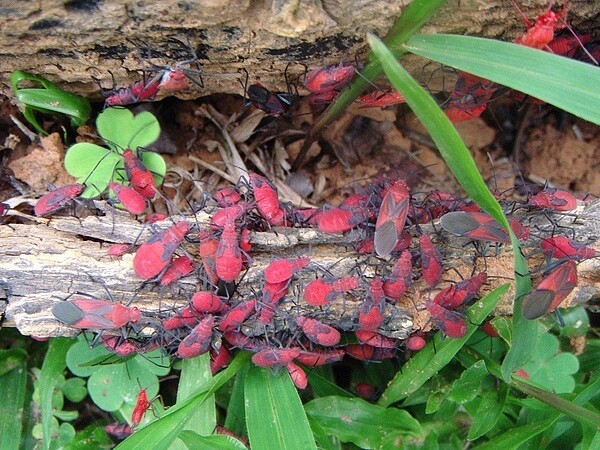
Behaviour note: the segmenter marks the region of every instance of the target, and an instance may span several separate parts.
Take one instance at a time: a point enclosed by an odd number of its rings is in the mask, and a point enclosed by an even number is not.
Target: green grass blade
[[[272,449],[285,450],[308,450],[317,448],[312,432],[298,393],[291,381],[289,374],[284,370],[280,370],[279,374],[275,375],[268,368],[251,367],[246,375],[245,384],[245,409],[249,441],[253,450],[268,450]]]
[[[74,339],[62,338],[50,339],[49,346],[41,370],[39,384],[41,418],[43,433],[42,445],[44,449],[49,449],[51,444],[52,416],[52,396],[59,377],[66,368],[66,355],[69,348],[76,342]]]
[[[209,382],[212,378],[212,374],[210,368],[210,354],[206,353],[195,358],[182,360],[182,367],[177,394],[177,403],[182,402],[187,399],[205,383]],[[190,430],[204,436],[211,435],[216,425],[216,413],[214,396],[210,396],[196,409],[191,417],[190,416],[183,430]],[[169,450],[186,449],[186,445],[179,441],[175,441]]]
[[[428,343],[422,350],[412,356],[397,374],[395,378],[391,381],[378,402],[380,406],[387,406],[407,397],[421,387],[424,383],[448,364],[469,338],[477,329],[479,324],[483,322],[503,296],[508,290],[509,284],[504,284],[491,292],[468,309],[467,313],[469,321],[467,332],[463,338],[458,339],[442,338],[440,333],[436,334],[433,341]]]
[[[27,370],[27,353],[22,349],[12,349],[10,350],[0,350],[0,371],[3,373],[0,376],[0,384],[2,387],[2,392],[0,396],[0,448],[5,449],[17,449],[21,447],[21,442],[24,418],[23,412],[28,410],[25,405],[27,379],[28,375]]]
[[[405,97],[407,103],[419,119],[425,126],[433,139],[446,163],[468,195],[497,220],[507,228],[509,227],[500,206],[487,187],[476,166],[474,161],[459,134],[433,99],[406,71],[382,42],[373,35],[369,35],[368,40],[373,52],[378,56],[385,72],[393,86]]]
[[[464,36],[440,34],[436,35],[413,35],[403,47],[408,51],[433,60],[488,79],[538,98],[591,122],[600,124],[600,69],[596,66],[516,44],[487,39]]]
[[[171,445],[187,423],[188,418],[192,416],[199,407],[230,379],[241,370],[244,365],[248,364],[251,355],[245,352],[240,352],[233,360],[228,368],[218,374],[200,387],[184,401],[175,405],[166,412],[164,416],[136,432],[116,447],[120,450],[154,449],[152,450],[167,449]]]
[[[406,71],[381,41],[370,34],[368,40],[374,53],[378,56],[385,72],[393,86],[405,97],[408,104],[427,129],[451,171],[468,195],[481,207],[490,214],[509,231],[514,251],[516,290],[515,296],[516,300],[513,318],[514,343],[507,358],[506,364],[503,369],[503,378],[508,380],[512,372],[531,358],[533,347],[529,344],[536,341],[538,325],[537,321],[526,321],[521,314],[521,304],[523,296],[532,288],[525,259],[519,249],[519,242],[510,228],[507,220],[500,206],[485,184],[468,150],[454,127],[433,99]]]

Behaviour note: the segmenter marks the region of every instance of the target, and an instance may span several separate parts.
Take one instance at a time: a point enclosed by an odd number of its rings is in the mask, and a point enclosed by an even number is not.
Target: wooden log
[[[32,224],[0,225],[0,307],[4,312],[3,326],[16,326],[22,334],[43,337],[73,335],[77,331],[58,322],[51,314],[51,307],[75,292],[82,292],[103,298],[107,296],[103,285],[111,292],[114,300],[125,303],[130,301],[150,316],[162,317],[175,307],[185,305],[193,293],[200,288],[203,281],[196,276],[185,277],[174,286],[161,287],[155,283],[143,283],[135,275],[132,267],[133,253],[119,258],[108,257],[107,248],[111,243],[141,243],[151,234],[151,230],[122,211],[113,211],[102,202],[95,202],[105,216],[90,216],[82,219],[61,216],[48,219],[32,218]],[[264,268],[275,258],[308,255],[314,264],[338,276],[347,275],[358,267],[365,276],[381,275],[385,261],[380,258],[357,255],[351,244],[361,239],[358,234],[324,234],[313,228],[277,228],[270,231],[253,233],[251,237],[253,262],[239,284],[237,298],[261,291]],[[436,235],[430,226],[424,226],[444,255],[444,267],[453,269],[445,271],[444,280],[460,280],[458,274],[468,278],[473,272],[485,270],[490,278],[484,292],[513,279],[512,256],[509,245],[489,250],[484,258],[466,239],[440,231]],[[587,204],[581,203],[574,213],[553,215],[532,213],[525,218],[532,227],[533,235],[522,247],[532,269],[543,260],[539,247],[539,239],[556,232],[558,226],[573,233],[582,242],[595,241],[600,234],[600,200]],[[425,328],[429,317],[422,308],[426,299],[434,295],[418,280],[405,297],[400,299],[389,312],[395,318],[388,324],[387,333],[395,337],[404,337],[413,330]],[[578,264],[579,286],[563,304],[582,303],[600,294],[600,258]],[[328,313],[327,322],[345,325],[348,330],[366,291],[367,284],[344,299],[340,298]],[[293,284],[287,305],[289,315],[306,313],[305,305],[301,307],[303,285],[316,276],[311,271]],[[509,293],[496,310],[496,314],[511,315],[513,293]],[[209,223],[207,213],[198,213],[195,218],[187,218],[202,227]],[[196,245],[188,243],[184,248],[192,255],[197,255]],[[169,220],[156,225],[162,229],[173,224]],[[600,243],[594,242],[592,246],[598,249]]]
[[[347,0],[184,0],[162,0],[150,2],[86,0],[30,2],[4,0],[0,17],[0,74],[6,81],[13,70],[24,70],[46,77],[61,87],[82,95],[99,99],[100,91],[92,76],[100,79],[104,87],[112,87],[111,71],[118,87],[128,86],[141,79],[140,70],[145,67],[141,56],[150,54],[150,63],[171,64],[191,58],[185,42],[189,39],[199,58],[205,81],[204,89],[194,88],[176,95],[185,99],[216,93],[241,93],[239,82],[243,77],[242,69],[248,69],[253,79],[259,79],[272,90],[286,90],[284,71],[290,62],[289,74],[292,78],[304,74],[304,64],[312,67],[354,60],[356,56],[363,57],[368,50],[365,40],[367,31],[384,36],[409,1],[385,0],[366,2]],[[424,28],[423,32],[462,34],[510,41],[527,30],[522,19],[510,2],[483,2],[472,0],[448,1]],[[580,33],[591,32],[598,9],[595,2],[570,0],[568,17]],[[525,15],[533,21],[548,8],[548,0],[519,2]],[[421,82],[427,82],[432,74],[424,68],[426,60],[412,57],[406,64]],[[0,85],[1,92],[12,97],[8,82]]]

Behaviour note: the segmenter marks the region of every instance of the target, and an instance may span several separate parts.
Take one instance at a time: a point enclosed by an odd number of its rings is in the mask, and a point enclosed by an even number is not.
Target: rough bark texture
[[[58,217],[50,219],[37,219],[39,224],[0,226],[0,300],[0,311],[4,311],[4,326],[17,326],[22,334],[40,336],[74,335],[77,331],[56,321],[50,312],[51,306],[77,291],[107,298],[102,283],[112,294],[115,301],[126,302],[134,298],[133,304],[149,314],[157,314],[185,304],[202,283],[195,275],[185,278],[172,287],[161,287],[155,283],[143,284],[135,275],[132,268],[133,253],[118,259],[107,255],[108,244],[142,242],[151,234],[149,229],[122,212],[108,213],[102,217],[91,216],[81,220],[70,217]],[[243,294],[261,291],[264,267],[276,257],[309,256],[313,262],[337,275],[346,275],[358,265],[365,274],[371,276],[382,269],[382,259],[359,257],[349,244],[356,238],[352,234],[342,235],[324,234],[313,228],[281,229],[252,235],[253,249],[253,263],[237,288]],[[485,258],[477,255],[472,245],[465,245],[467,239],[454,237],[443,231],[437,235],[433,234],[436,244],[444,253],[444,267],[457,270],[446,270],[444,280],[459,279],[457,272],[468,278],[473,271],[485,270],[490,278],[482,292],[488,292],[495,287],[512,279],[512,256],[508,246],[501,247],[496,255],[493,248]],[[550,222],[545,214],[529,217],[537,234],[525,243],[524,254],[528,256],[530,267],[535,268],[542,259],[539,250],[539,238],[551,234],[557,225],[569,227],[581,242],[594,241],[600,234],[600,200],[587,205],[581,205],[575,214],[557,215]],[[412,330],[424,328],[429,317],[426,311],[419,311],[432,293],[419,282],[394,307],[396,329],[391,335],[402,338]],[[600,294],[600,258],[578,264],[579,286],[563,304],[586,302]],[[364,298],[364,291],[359,291],[331,310],[331,323],[341,323],[355,315],[358,302]],[[513,293],[509,293],[497,309],[496,314],[511,314]],[[290,291],[300,298],[303,284],[296,281]],[[293,301],[290,314],[302,314],[297,305],[302,301]],[[207,223],[208,215],[199,213],[197,220],[200,225]],[[195,245],[187,244],[186,249],[193,255],[197,254]],[[304,282],[314,278],[314,273],[306,273]],[[591,245],[600,250],[599,241]],[[172,222],[160,223],[165,228]]]
[[[178,94],[183,98],[192,98],[213,93],[241,93],[240,80],[244,80],[243,67],[250,72],[251,80],[259,79],[271,89],[286,89],[283,74],[288,63],[291,78],[304,73],[303,64],[313,66],[354,60],[366,53],[365,33],[371,31],[383,37],[408,2],[395,0],[164,0],[151,2],[88,0],[54,0],[39,2],[6,0],[0,9],[0,73],[3,77],[2,93],[12,96],[7,78],[13,70],[21,69],[44,76],[73,92],[99,98],[99,90],[92,76],[100,79],[105,87],[111,86],[110,70],[114,75],[117,86],[127,86],[141,78],[139,71],[143,66],[139,54],[150,49],[151,63],[170,64],[189,59],[190,53],[184,42],[189,39],[199,58],[204,73],[205,89]],[[494,38],[510,41],[526,30],[522,19],[510,2],[488,2],[477,0],[449,1],[422,31],[432,33],[452,33]],[[598,1],[571,0],[569,4],[569,19],[581,33],[591,30],[598,8]],[[524,15],[533,20],[548,7],[547,0],[521,2]],[[430,76],[420,69],[426,62],[415,59],[412,63],[412,72],[426,81]]]

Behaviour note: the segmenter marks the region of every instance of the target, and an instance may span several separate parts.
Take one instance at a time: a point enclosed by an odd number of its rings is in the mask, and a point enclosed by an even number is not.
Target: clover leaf
[[[139,149],[156,141],[160,133],[160,126],[155,116],[148,112],[143,112],[134,116],[132,112],[123,108],[109,108],[99,114],[96,123],[98,132],[107,144],[108,148],[91,143],[77,143],[69,148],[65,157],[65,167],[68,173],[77,178],[78,182],[86,185],[86,190],[80,195],[84,198],[94,198],[102,194],[106,189],[110,181],[127,184],[122,154],[125,149],[130,148],[142,162],[153,174],[157,186],[162,184],[166,170],[166,164],[164,160],[159,154],[152,152],[140,152]]]

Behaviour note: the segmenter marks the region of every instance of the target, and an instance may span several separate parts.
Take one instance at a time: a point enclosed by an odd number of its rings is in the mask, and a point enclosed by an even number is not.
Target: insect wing
[[[406,221],[409,207],[409,196],[408,191],[404,188],[396,189],[394,184],[384,196],[376,223],[375,230],[374,241],[376,253],[380,256],[384,257],[389,255],[393,250],[402,234],[402,230]]]
[[[471,239],[496,242],[509,243],[510,239],[507,232],[490,216],[484,213],[459,211],[455,211],[448,213],[441,217],[440,222],[443,228],[447,231],[458,236],[467,237]]]

